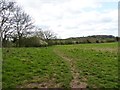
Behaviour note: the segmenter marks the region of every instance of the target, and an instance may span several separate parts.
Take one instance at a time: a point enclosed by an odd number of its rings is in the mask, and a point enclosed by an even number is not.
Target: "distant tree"
[[[44,36],[44,39],[48,40],[51,39],[56,39],[57,38],[55,34],[49,30],[43,32]]]
[[[38,37],[40,39],[44,40],[45,39],[44,35],[44,31],[40,28],[39,27],[35,27],[35,31],[34,32],[36,33],[34,33],[36,37]]]
[[[50,30],[44,31],[40,28],[36,27],[35,30],[35,34],[34,35],[40,39],[47,42],[49,45],[53,45],[54,43],[55,42],[53,40],[57,39],[57,36],[51,31]]]
[[[99,43],[99,40],[96,40],[96,43]]]
[[[92,42],[88,39],[87,38],[87,43],[91,43]]]
[[[116,37],[116,41],[119,41],[119,37]]]
[[[44,36],[44,40],[49,44],[47,45],[54,45],[53,40],[57,39],[57,35],[56,37],[55,33],[51,32],[53,31],[48,30],[43,32]]]

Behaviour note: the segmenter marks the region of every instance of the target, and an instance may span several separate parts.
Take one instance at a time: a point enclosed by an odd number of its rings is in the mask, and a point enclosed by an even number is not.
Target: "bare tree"
[[[31,32],[31,28],[32,30],[34,27],[31,17],[22,10],[21,7],[17,6],[15,2],[7,0],[0,0],[0,40],[7,41],[7,39],[10,39],[8,38],[13,37],[14,41],[17,41],[19,47],[21,46],[22,42],[22,38],[25,37],[26,37],[32,33],[31,35],[34,34],[38,37],[43,40],[48,41],[51,39],[56,39],[56,35],[52,32],[48,30],[49,31],[44,31],[40,28],[35,28],[38,31],[34,32]],[[1,41],[0,44],[2,47]]]
[[[14,9],[15,2],[6,0],[1,0],[0,3],[0,32],[1,36],[0,34],[1,38],[0,38],[2,42],[3,39],[3,43],[5,41],[7,37],[9,32],[11,32],[11,30],[13,22],[12,21]]]
[[[28,31],[29,30],[30,30],[34,27],[33,24],[31,17],[24,12],[20,7],[16,7],[16,9],[14,13],[14,25],[13,25],[15,30],[17,31],[13,32],[17,34],[18,44],[20,47],[21,45],[21,41],[22,37],[27,35]]]
[[[45,31],[42,30],[42,28],[36,27],[35,26],[34,31],[35,32],[31,33],[38,37],[40,38],[38,39],[47,40],[52,39],[56,39],[57,38],[55,34],[54,32],[53,34],[53,32],[49,30]]]
[[[56,39],[57,38],[55,34],[49,30],[43,32],[44,36],[44,39],[48,40],[52,39]]]
[[[44,40],[45,39],[44,35],[44,31],[41,29],[43,28],[35,27],[34,35],[38,37],[39,39]]]

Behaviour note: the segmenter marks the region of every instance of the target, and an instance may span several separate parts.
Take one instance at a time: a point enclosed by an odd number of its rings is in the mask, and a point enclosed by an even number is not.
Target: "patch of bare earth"
[[[118,48],[97,48],[93,47],[95,48],[90,48],[90,49],[98,51],[107,52],[112,52],[110,53],[114,52],[118,52]]]
[[[36,77],[33,79],[33,80],[25,82],[23,85],[17,86],[17,88],[56,88],[61,87],[59,86],[61,85],[56,83],[54,78],[48,79],[42,81],[40,78]],[[38,80],[37,81],[37,79],[38,79]]]
[[[79,74],[78,70],[75,65],[75,61],[73,59],[66,56],[64,56],[66,55],[58,50],[55,50],[54,48],[54,52],[59,56],[65,60],[69,63],[72,75],[73,78],[71,82],[70,83],[70,87],[73,88],[86,88],[87,86],[88,85],[84,82],[82,82],[81,83]]]

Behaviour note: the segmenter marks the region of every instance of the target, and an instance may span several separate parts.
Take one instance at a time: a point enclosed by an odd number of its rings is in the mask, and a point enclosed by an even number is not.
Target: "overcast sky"
[[[20,6],[22,6],[26,13],[28,13],[33,19],[36,25],[44,29],[45,30],[49,29],[56,33],[58,37],[62,38],[75,37],[85,36],[92,35],[111,35],[118,36],[118,0],[16,0]]]

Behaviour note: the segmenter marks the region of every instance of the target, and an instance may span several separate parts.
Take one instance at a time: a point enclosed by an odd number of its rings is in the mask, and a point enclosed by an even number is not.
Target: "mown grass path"
[[[78,70],[75,65],[76,62],[71,58],[70,58],[63,53],[59,50],[56,48],[54,50],[55,53],[66,61],[67,61],[70,66],[70,68],[72,75],[73,78],[70,83],[70,87],[73,88],[86,88],[87,84],[85,82],[81,82],[80,79]]]

